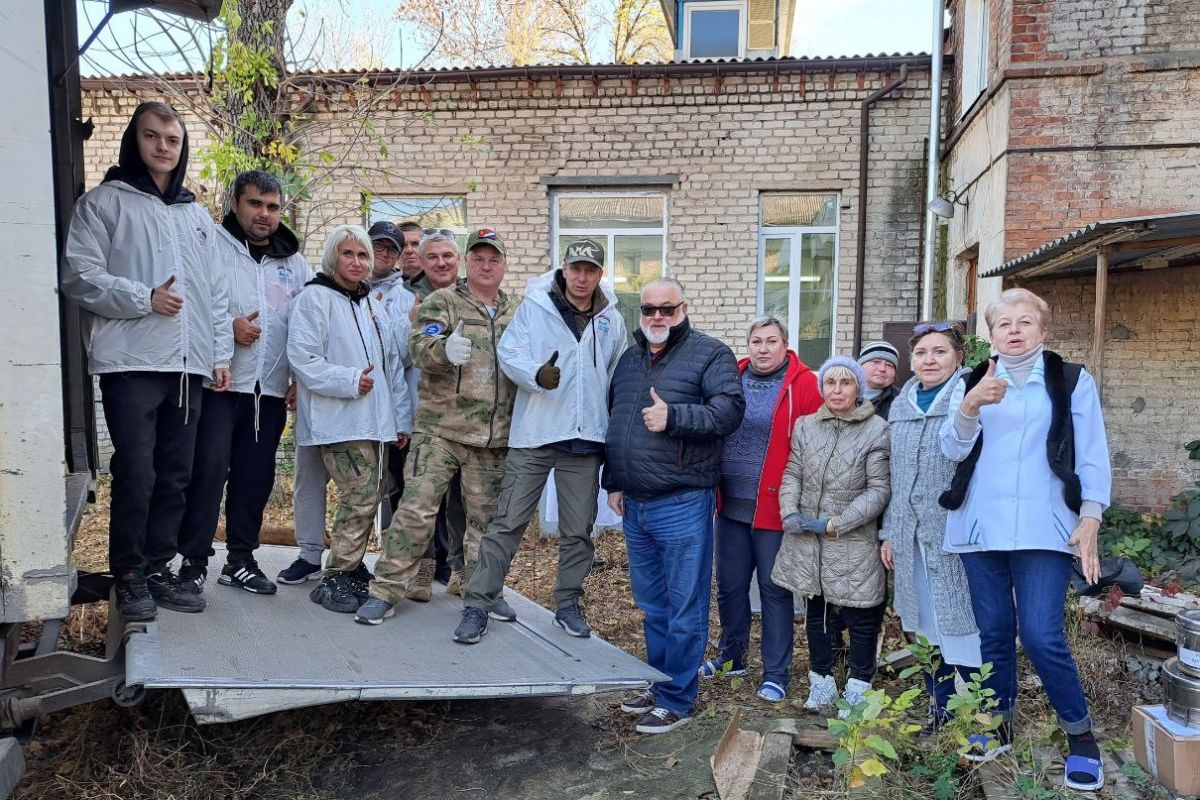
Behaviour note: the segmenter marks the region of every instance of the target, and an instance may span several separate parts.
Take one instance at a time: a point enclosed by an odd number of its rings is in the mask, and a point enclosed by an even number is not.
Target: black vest
[[[1051,400],[1052,418],[1047,437],[1047,459],[1053,474],[1063,482],[1065,504],[1078,515],[1082,503],[1080,479],[1074,470],[1074,434],[1070,401],[1082,368],[1081,364],[1065,362],[1057,353],[1046,350],[1044,356],[1046,390]],[[982,448],[984,434],[981,430],[974,446],[968,457],[958,464],[949,489],[939,496],[939,505],[949,510],[957,510],[962,506]],[[980,382],[987,370],[987,361],[976,366],[965,378],[967,393]]]

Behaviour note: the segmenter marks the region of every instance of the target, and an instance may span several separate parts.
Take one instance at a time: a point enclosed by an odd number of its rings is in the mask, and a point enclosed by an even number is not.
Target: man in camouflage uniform
[[[496,511],[516,387],[500,370],[496,347],[515,310],[515,304],[500,288],[506,268],[506,247],[496,232],[485,228],[470,233],[466,250],[467,277],[452,288],[437,289],[421,304],[410,340],[410,354],[421,372],[418,391],[419,403],[414,419],[414,435],[405,474],[406,493],[386,534],[368,601],[357,611],[356,622],[376,625],[394,613],[394,606],[405,594],[406,585],[416,574],[433,535],[438,508],[454,475],[460,474],[467,524],[465,547],[466,571],[468,578],[478,557],[479,541]],[[497,619],[516,619],[501,597],[490,611]]]

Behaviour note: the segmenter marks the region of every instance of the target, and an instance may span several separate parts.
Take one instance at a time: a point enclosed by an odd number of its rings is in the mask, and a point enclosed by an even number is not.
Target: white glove
[[[453,332],[446,338],[445,349],[447,359],[452,365],[461,366],[471,359],[472,349],[471,340],[462,334],[464,323],[461,319]]]

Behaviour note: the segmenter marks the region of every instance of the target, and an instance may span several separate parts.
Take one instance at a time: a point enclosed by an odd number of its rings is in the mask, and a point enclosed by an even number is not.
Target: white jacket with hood
[[[410,400],[409,408],[410,414],[408,418],[403,420],[402,430],[412,431],[411,412],[415,411],[417,400],[417,384],[419,372],[414,366],[409,350],[408,338],[411,332],[411,320],[410,313],[416,302],[416,296],[404,285],[403,274],[398,270],[386,277],[371,283],[371,297],[381,305],[391,324],[404,372]]]
[[[365,284],[352,291],[344,290],[323,272],[307,285],[291,304],[288,331],[288,360],[297,383],[296,440],[301,447],[357,441],[394,442],[398,433],[412,433],[404,422],[411,419],[410,402],[396,340],[382,305],[374,301]],[[366,367],[373,366],[374,389],[362,396],[358,392],[359,377]]]
[[[607,393],[611,374],[627,345],[625,323],[618,309],[615,293],[602,282],[598,288],[603,301],[577,341],[549,294],[558,269],[529,280],[524,300],[500,340],[497,351],[501,369],[518,386],[508,444],[515,448],[533,448],[575,439],[604,443],[608,419]],[[556,390],[545,390],[536,383],[536,374],[556,350],[559,355],[555,365],[561,370],[560,385]]]
[[[235,344],[232,358],[230,391],[252,394],[259,385],[261,394],[281,398],[285,397],[291,376],[287,358],[287,334],[290,302],[313,277],[312,269],[299,250],[295,235],[281,225],[272,239],[273,249],[258,262],[251,255],[247,246],[222,225],[217,228],[217,257],[227,276],[229,289],[229,309],[231,318],[242,317],[258,311],[259,315],[254,321],[261,329],[261,336],[250,346]]]
[[[226,281],[214,262],[216,239],[212,219],[182,185],[187,163],[187,141],[185,135],[180,161],[165,193],[156,188],[137,151],[135,122],[131,122],[122,139],[119,165],[109,170],[102,184],[84,194],[75,206],[68,230],[61,284],[64,293],[83,308],[90,374],[122,372],[179,372],[200,375],[208,384],[216,368],[228,368],[232,357],[233,339]],[[171,291],[183,297],[182,309],[173,317],[152,313],[151,292],[174,275]]]

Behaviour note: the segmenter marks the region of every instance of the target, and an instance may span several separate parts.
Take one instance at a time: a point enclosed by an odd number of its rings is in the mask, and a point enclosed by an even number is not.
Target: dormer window
[[[739,0],[695,0],[685,4],[683,58],[688,59],[739,59],[745,57],[746,5]]]

